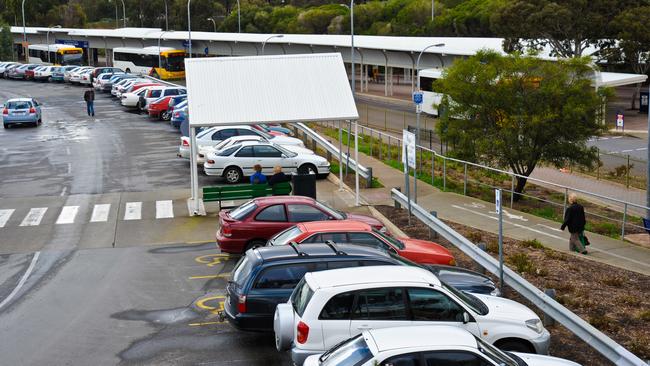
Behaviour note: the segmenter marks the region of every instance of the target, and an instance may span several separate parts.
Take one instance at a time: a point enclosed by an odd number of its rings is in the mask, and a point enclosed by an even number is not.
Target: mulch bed
[[[571,255],[542,247],[540,243],[535,241],[520,241],[504,238],[504,253],[507,265],[512,269],[518,271],[527,280],[540,289],[556,289],[557,300],[566,307],[642,359],[650,359],[650,277],[633,272],[588,260],[577,255]],[[547,327],[552,336],[550,352],[554,356],[569,359],[584,365],[613,365],[590,346],[557,323]],[[378,210],[408,235],[415,238],[430,240],[430,229],[413,217],[409,226],[407,211],[389,206],[375,206]],[[494,256],[498,257],[498,239],[496,235],[458,224],[446,222],[450,226],[474,243],[486,243],[488,252]],[[479,270],[478,265],[445,239],[438,237],[435,241],[449,249],[454,255],[459,266]],[[504,290],[504,296],[526,305],[542,317],[541,311],[507,286]]]

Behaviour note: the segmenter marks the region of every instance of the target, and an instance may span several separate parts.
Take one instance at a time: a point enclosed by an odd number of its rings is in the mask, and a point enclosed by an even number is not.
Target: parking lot
[[[278,365],[288,363],[274,348],[273,338],[268,335],[238,332],[216,316],[222,305],[226,277],[237,259],[219,253],[213,244],[217,223],[213,213],[207,217],[187,217],[186,199],[189,185],[189,164],[175,156],[180,134],[166,122],[155,122],[144,115],[126,112],[116,101],[98,93],[95,105],[96,117],[87,117],[82,97],[84,89],[70,85],[0,80],[0,100],[21,96],[31,96],[43,103],[43,124],[37,128],[21,127],[0,130],[0,153],[3,173],[0,177],[0,208],[7,219],[0,220],[0,329],[2,365],[71,364],[175,365],[180,364],[217,365]],[[139,215],[127,221],[128,202],[139,208]],[[216,179],[200,175],[200,185],[214,183]]]

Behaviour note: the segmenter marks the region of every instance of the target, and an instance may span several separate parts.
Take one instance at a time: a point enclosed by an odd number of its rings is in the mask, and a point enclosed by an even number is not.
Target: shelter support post
[[[199,193],[198,180],[197,153],[196,127],[190,125],[190,158],[191,180],[191,197],[188,201],[189,216],[205,216],[206,213],[202,198]]]

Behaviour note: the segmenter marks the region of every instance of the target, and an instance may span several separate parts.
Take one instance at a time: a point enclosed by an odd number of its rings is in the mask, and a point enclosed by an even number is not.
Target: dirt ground
[[[585,259],[578,255],[570,255],[546,248],[536,241],[523,242],[505,238],[504,243],[504,251],[507,265],[512,269],[517,271],[527,280],[540,289],[556,289],[557,300],[576,314],[644,360],[650,360],[650,277]],[[547,328],[552,335],[550,353],[555,356],[572,360],[586,366],[614,365],[587,344],[557,323]],[[377,206],[376,208],[411,237],[430,240],[430,229],[413,217],[409,226],[408,211],[387,206]],[[498,255],[498,239],[495,235],[464,226],[447,222],[450,226],[473,242],[486,244],[488,252],[494,256]],[[435,241],[447,247],[454,255],[459,266],[479,270],[481,269],[467,256],[443,238],[438,237]],[[542,317],[541,312],[512,289],[505,287],[504,296],[529,306]]]

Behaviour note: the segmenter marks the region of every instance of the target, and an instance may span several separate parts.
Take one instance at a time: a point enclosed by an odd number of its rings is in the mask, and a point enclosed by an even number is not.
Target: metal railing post
[[[510,193],[511,193],[510,203],[510,207],[511,209],[513,208],[514,200],[514,193],[515,177],[516,176],[512,175],[511,185],[511,189]]]
[[[462,194],[467,195],[467,163],[465,163],[464,166],[464,185],[463,189],[464,193]]]
[[[624,205],[623,219],[622,222],[621,236],[621,240],[624,240],[625,234],[625,227],[627,216],[627,208],[628,206],[626,202]]]
[[[446,191],[446,159],[447,158],[443,157],[443,191]]]

